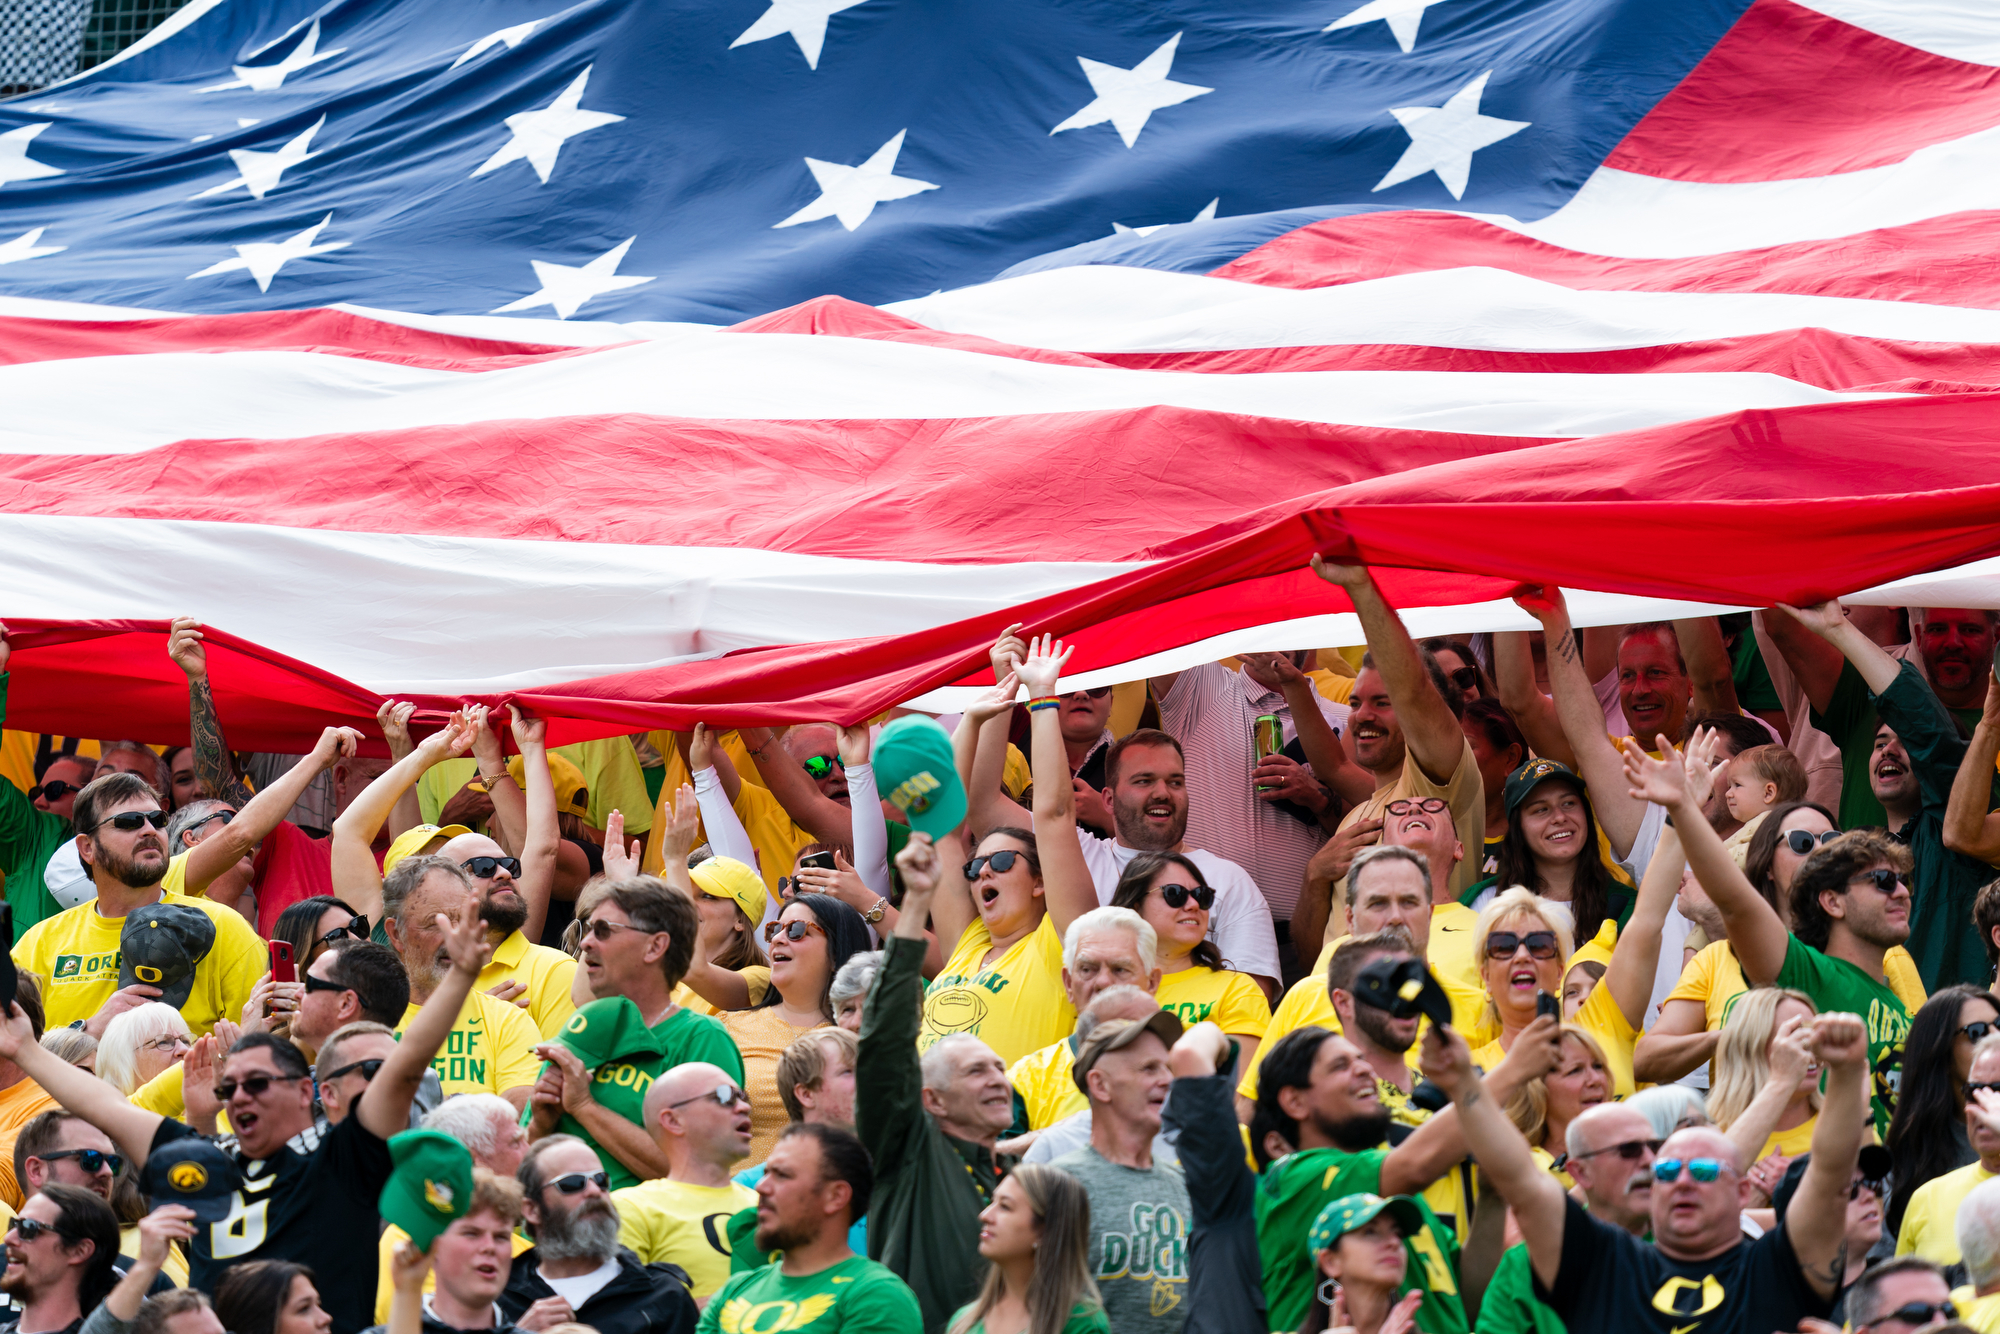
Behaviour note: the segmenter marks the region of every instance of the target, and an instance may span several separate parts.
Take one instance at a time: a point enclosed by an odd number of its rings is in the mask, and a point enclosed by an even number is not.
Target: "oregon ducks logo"
[[[935,1040],[952,1033],[970,1031],[976,1033],[987,1012],[987,1002],[977,989],[961,985],[932,994],[926,1007],[924,1026],[930,1039]]]
[[[932,804],[932,794],[943,786],[942,782],[927,770],[908,778],[889,793],[889,800],[903,812],[921,814],[927,812]]]
[[[453,1191],[448,1184],[426,1179],[424,1185],[424,1195],[426,1203],[438,1213],[447,1214],[451,1212],[453,1201]]]
[[[138,981],[151,985],[161,985],[165,974],[160,969],[144,965],[134,965],[134,974]]]
[[[193,1161],[183,1161],[173,1165],[168,1172],[168,1180],[175,1189],[185,1194],[190,1194],[200,1190],[208,1183],[208,1173],[202,1165]]]
[[[572,1034],[581,1034],[587,1029],[589,1022],[587,1017],[582,1011],[576,1011],[565,1025],[563,1031]]]
[[[1724,1288],[1712,1274],[1698,1282],[1677,1276],[1668,1280],[1654,1295],[1651,1304],[1658,1312],[1675,1317],[1703,1316],[1717,1308],[1725,1298]],[[1698,1305],[1691,1309],[1684,1309],[1686,1302],[1698,1298]]]

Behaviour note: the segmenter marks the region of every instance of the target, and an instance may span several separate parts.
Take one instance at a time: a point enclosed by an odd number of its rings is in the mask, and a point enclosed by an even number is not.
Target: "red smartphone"
[[[270,946],[270,959],[271,971],[274,981],[289,983],[298,981],[294,963],[293,946],[287,941],[271,941]]]

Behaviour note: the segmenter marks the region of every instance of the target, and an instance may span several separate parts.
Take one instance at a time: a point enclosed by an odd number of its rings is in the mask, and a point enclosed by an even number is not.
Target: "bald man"
[[[732,1075],[713,1064],[694,1062],[678,1065],[658,1077],[647,1092],[642,1109],[645,1128],[670,1165],[669,1175],[612,1193],[620,1222],[620,1242],[647,1264],[663,1260],[681,1266],[689,1274],[695,1301],[703,1302],[730,1277],[730,1253],[726,1228],[731,1215],[757,1205],[756,1193],[730,1180],[731,1169],[750,1153],[750,1099]]]

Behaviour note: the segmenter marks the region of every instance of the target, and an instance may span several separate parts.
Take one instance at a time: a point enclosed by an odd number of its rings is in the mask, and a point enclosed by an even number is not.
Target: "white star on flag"
[[[197,89],[200,94],[239,88],[248,88],[259,93],[279,89],[290,74],[343,53],[347,48],[337,48],[322,53],[316,50],[320,35],[320,20],[314,18],[305,35],[292,51],[275,64],[258,66],[237,65],[232,68],[237,77],[234,81]]]
[[[620,276],[615,272],[636,239],[635,235],[580,267],[535,260],[530,261],[541,287],[534,293],[495,309],[492,313],[506,313],[530,309],[543,305],[553,306],[560,318],[568,319],[584,304],[598,295],[654,281],[652,276]]]
[[[1137,227],[1114,221],[1114,235],[1127,235],[1148,236],[1166,226],[1175,224],[1155,224]],[[1211,220],[1215,217],[1219,202],[1219,197],[1213,199],[1188,221],[1195,222]]]
[[[1361,26],[1379,20],[1384,21],[1403,52],[1412,52],[1425,9],[1443,0],[1368,0],[1368,2],[1329,24],[1321,31],[1328,32]]]
[[[294,259],[301,259],[342,249],[351,243],[344,241],[317,244],[317,239],[322,230],[330,224],[333,215],[329,213],[320,222],[278,242],[259,242],[234,246],[238,257],[219,262],[190,275],[189,279],[242,270],[248,270],[262,291],[268,292],[271,281],[285,264]]]
[[[1049,134],[1111,121],[1128,148],[1132,147],[1153,112],[1215,90],[1179,82],[1167,78],[1182,34],[1177,33],[1130,71],[1083,57],[1077,58],[1096,96],[1090,103],[1052,129]]]
[[[932,183],[893,175],[894,167],[908,129],[900,131],[859,166],[850,166],[808,158],[804,159],[821,191],[821,196],[775,225],[774,229],[835,216],[846,230],[853,232],[869,217],[876,205],[940,187]]]
[[[770,7],[730,45],[731,49],[786,34],[790,34],[812,69],[816,70],[830,16],[865,2],[865,0],[769,0]]]
[[[1473,153],[1526,129],[1532,122],[1506,120],[1479,114],[1479,102],[1491,74],[1489,69],[1452,95],[1443,107],[1396,108],[1390,111],[1412,139],[1395,165],[1372,190],[1378,191],[1433,171],[1455,199],[1462,199],[1467,186]]]
[[[544,185],[548,182],[565,140],[591,130],[626,119],[621,115],[583,110],[578,107],[593,66],[587,66],[548,107],[507,116],[504,123],[512,132],[512,138],[471,174],[475,178],[522,159],[527,160]]]
[[[0,265],[18,262],[60,252],[68,248],[63,246],[42,246],[36,245],[47,228],[38,227],[25,232],[12,240],[0,244]]]
[[[470,45],[447,69],[455,69],[482,54],[496,45],[505,44],[510,50],[518,48],[521,42],[543,21],[538,19],[496,31],[480,38]]]
[[[325,124],[326,117],[322,115],[320,119],[276,150],[229,150],[229,155],[240,173],[236,178],[200,192],[192,198],[200,198],[220,193],[242,186],[259,200],[278,186],[283,172],[319,154],[308,149],[312,138]]]
[[[45,122],[20,127],[0,134],[0,186],[15,181],[38,179],[63,174],[63,170],[28,158],[30,142],[53,122]]]

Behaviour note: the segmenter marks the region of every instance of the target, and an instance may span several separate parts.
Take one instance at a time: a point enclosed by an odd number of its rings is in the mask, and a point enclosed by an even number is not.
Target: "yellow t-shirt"
[[[1469,741],[1462,748],[1456,768],[1443,785],[1430,780],[1412,754],[1407,756],[1398,780],[1375,792],[1341,819],[1340,829],[1363,819],[1384,819],[1386,806],[1393,800],[1436,797],[1446,799],[1459,840],[1468,854],[1460,859],[1452,872],[1448,885],[1453,896],[1460,896],[1481,878],[1481,859],[1475,854],[1483,845],[1485,813],[1483,784]],[[1339,887],[1343,902],[1348,901],[1345,877]]]
[[[984,920],[975,916],[926,994],[918,1048],[925,1050],[946,1034],[965,1032],[979,1036],[1008,1064],[1072,1034],[1077,1016],[1062,984],[1062,941],[1051,916],[1045,914],[1038,926],[988,965],[980,962],[994,944]]]
[[[1023,1101],[1030,1129],[1039,1130],[1089,1107],[1088,1101],[1073,1080],[1074,1061],[1073,1038],[1066,1038],[1019,1058],[1008,1069],[1009,1082]]]
[[[1633,1053],[1639,1033],[1628,1021],[1607,988],[1599,982],[1570,1022],[1586,1031],[1597,1040],[1604,1053],[1608,1071],[1612,1077],[1614,1099],[1630,1097],[1635,1090],[1633,1070]]]
[[[1720,1030],[1735,1000],[1749,989],[1739,961],[1724,940],[1705,945],[1687,965],[1667,1000],[1696,1000],[1705,1006],[1705,1027],[1711,1031]],[[1914,1015],[1928,997],[1907,948],[1896,946],[1884,953],[1884,974],[1890,988]]]
[[[613,1192],[612,1199],[620,1220],[619,1243],[633,1251],[643,1265],[663,1261],[678,1265],[688,1273],[694,1300],[704,1302],[730,1277],[731,1263],[727,1225],[732,1215],[757,1204],[757,1193],[733,1181],[721,1187],[706,1187],[658,1178]]]
[[[554,747],[549,753],[562,756],[577,766],[585,780],[589,798],[588,821],[600,830],[612,809],[623,812],[627,837],[638,837],[653,828],[653,806],[636,753],[628,737],[618,736]],[[478,773],[477,762],[470,758],[441,761],[426,772],[416,785],[423,821],[434,824],[443,805]]]
[[[1816,1114],[1793,1129],[1773,1132],[1762,1147],[1758,1156],[1760,1160],[1774,1153],[1782,1154],[1789,1158],[1794,1158],[1810,1151],[1817,1119]]]
[[[770,987],[770,968],[765,965],[752,965],[737,971],[746,983],[748,1007],[755,1007],[761,1004]],[[676,1004],[713,1017],[726,1012],[692,990],[685,981],[676,987],[672,997]]]
[[[24,1203],[24,1196],[14,1171],[14,1145],[20,1131],[27,1123],[42,1112],[56,1108],[58,1103],[32,1080],[24,1077],[0,1092],[0,1202],[17,1211]]]
[[[1225,1032],[1261,1039],[1271,1023],[1271,1012],[1261,988],[1247,973],[1196,966],[1162,975],[1157,995],[1162,1009],[1175,1014],[1185,1027],[1207,1020],[1215,1023]]]
[[[543,1040],[527,1012],[476,990],[469,995],[433,1064],[446,1096],[462,1093],[502,1093],[509,1088],[531,1088],[538,1078],[541,1062],[532,1049]],[[395,1035],[400,1041],[421,1007],[410,1004]]]
[[[566,952],[531,943],[519,929],[496,946],[491,960],[476,980],[475,989],[483,992],[508,981],[518,981],[526,987],[525,999],[529,1002],[524,1010],[545,1040],[553,1040],[575,1009],[570,991],[577,964]]]
[[[749,1157],[738,1165],[738,1171],[762,1164],[769,1155],[790,1120],[778,1091],[777,1070],[781,1054],[795,1039],[814,1028],[831,1026],[824,1023],[807,1028],[795,1028],[783,1019],[775,1006],[722,1012],[714,1016],[737,1046],[744,1069],[744,1089],[751,1101],[751,1139]]]
[[[1978,1297],[1976,1288],[1968,1285],[1953,1290],[1950,1295],[1958,1313],[1958,1320],[1981,1334],[2000,1334],[2000,1292]]]
[[[54,1028],[94,1016],[118,989],[119,943],[124,919],[100,916],[95,899],[66,910],[33,926],[11,952],[18,968],[43,977],[47,1027]],[[160,902],[190,906],[207,914],[216,924],[216,939],[208,955],[198,963],[191,992],[181,1011],[195,1038],[209,1033],[218,1017],[238,1020],[256,982],[268,968],[266,945],[242,914],[203,899],[165,893]]]
[[[1977,1161],[1922,1184],[1911,1196],[1896,1243],[1896,1255],[1915,1254],[1941,1266],[1957,1264],[1962,1258],[1956,1234],[1956,1218],[1960,1205],[1972,1189],[1995,1177]]]
[[[389,1317],[390,1302],[393,1296],[392,1261],[397,1244],[410,1238],[406,1232],[394,1224],[387,1224],[379,1240],[378,1281],[375,1305],[375,1320],[377,1324],[387,1324]],[[512,1255],[519,1256],[534,1245],[532,1241],[517,1232],[512,1235]],[[427,1269],[421,1290],[427,1294],[435,1291],[435,1273]]]

